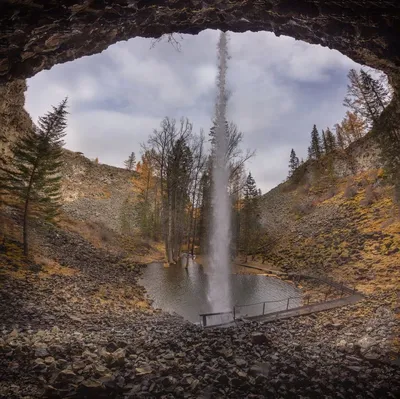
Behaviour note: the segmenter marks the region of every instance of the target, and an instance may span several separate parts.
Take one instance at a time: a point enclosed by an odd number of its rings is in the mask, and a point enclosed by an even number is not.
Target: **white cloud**
[[[89,157],[99,157],[101,162],[120,166],[130,151],[140,152],[140,143],[146,141],[148,134],[157,127],[164,116],[176,118],[187,116],[193,122],[196,132],[202,127],[208,130],[214,109],[216,68],[216,45],[219,32],[208,30],[196,36],[184,35],[181,52],[175,51],[169,43],[161,42],[151,49],[151,40],[140,38],[118,43],[100,54],[53,67],[51,71],[43,71],[30,80],[26,98],[26,107],[35,120],[67,96],[69,97],[69,119],[67,147],[84,152]],[[245,134],[244,147],[257,149],[258,156],[248,165],[264,192],[286,178],[289,153],[292,146],[300,156],[305,156],[311,129],[314,122],[321,129],[340,120],[345,111],[341,104],[346,88],[346,76],[349,69],[358,65],[339,53],[320,46],[312,46],[288,37],[277,38],[272,33],[262,32],[257,33],[248,32],[241,34],[230,34],[229,87],[232,95],[228,107],[229,116]]]

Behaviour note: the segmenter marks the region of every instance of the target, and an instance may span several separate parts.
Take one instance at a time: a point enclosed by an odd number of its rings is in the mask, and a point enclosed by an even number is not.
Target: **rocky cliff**
[[[382,69],[391,75],[398,74],[400,66],[399,48],[400,22],[400,6],[397,0],[378,1],[374,0],[349,0],[345,1],[329,0],[281,0],[247,1],[215,0],[211,1],[195,0],[109,0],[105,1],[91,0],[60,1],[52,0],[6,0],[0,4],[0,36],[3,44],[0,48],[0,78],[4,81],[12,79],[29,77],[44,69],[49,69],[55,64],[73,60],[80,57],[100,52],[113,43],[135,37],[155,37],[174,32],[195,34],[207,28],[237,31],[271,31],[278,35],[284,34],[311,43],[336,49],[358,62]]]
[[[133,195],[133,173],[123,169],[97,163],[88,159],[81,154],[65,150],[64,155],[64,165],[62,171],[62,180],[63,210],[72,218],[78,220],[95,222],[102,224],[111,229],[118,232],[132,232],[135,224],[134,215],[131,203]]]
[[[63,208],[66,214],[74,219],[99,223],[117,232],[128,231],[132,232],[134,225],[133,214],[130,203],[132,196],[132,182],[133,174],[123,169],[97,163],[85,158],[82,154],[65,150],[63,155],[64,161],[62,172],[62,193],[64,204]],[[31,128],[33,122],[24,108],[26,84],[22,79],[0,86],[0,154],[5,158],[10,157],[10,145],[16,137]]]
[[[12,140],[20,134],[28,130],[32,125],[32,121],[24,107],[25,100],[24,95],[26,88],[26,82],[23,80],[16,80],[0,87],[0,156],[9,156],[9,146]]]

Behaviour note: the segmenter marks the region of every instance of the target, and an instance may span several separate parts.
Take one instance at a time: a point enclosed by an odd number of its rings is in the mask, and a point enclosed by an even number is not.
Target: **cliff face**
[[[399,74],[400,66],[400,3],[396,0],[379,1],[375,0],[348,0],[344,1],[330,0],[275,0],[253,1],[217,0],[213,1],[193,0],[74,0],[70,1],[42,0],[4,0],[0,6],[0,35],[2,42],[0,49],[0,77],[2,81],[27,78],[44,69],[49,69],[55,64],[73,60],[80,57],[100,52],[113,43],[135,37],[155,37],[174,32],[195,34],[207,28],[237,31],[271,31],[278,35],[288,35],[300,40],[336,49],[358,62],[383,70],[391,75]]]
[[[80,154],[64,150],[64,165],[62,171],[62,192],[64,204],[63,208],[65,213],[74,219],[99,223],[117,232],[131,232],[134,226],[133,213],[130,203],[132,199],[132,182],[133,174],[123,169],[95,163]],[[31,128],[33,122],[24,108],[26,84],[22,79],[0,86],[0,154],[7,158],[10,154],[10,145],[16,137]]]
[[[124,169],[96,163],[86,158],[82,154],[64,150],[64,165],[62,171],[62,192],[64,204],[63,209],[65,213],[74,219],[99,223],[117,232],[131,232],[135,225],[134,218],[134,214],[131,203],[133,195],[133,173]]]
[[[17,80],[0,87],[0,156],[9,156],[9,147],[12,140],[20,134],[28,130],[32,125],[31,119],[24,108],[24,101],[25,103],[24,93],[26,89],[26,84],[24,80]]]

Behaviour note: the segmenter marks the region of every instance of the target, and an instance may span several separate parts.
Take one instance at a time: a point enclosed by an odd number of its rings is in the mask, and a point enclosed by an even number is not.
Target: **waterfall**
[[[226,89],[227,62],[229,58],[227,46],[227,33],[221,32],[217,48],[218,50],[218,62],[217,93],[215,115],[215,132],[213,154],[212,195],[212,215],[210,241],[210,272],[208,299],[211,305],[213,312],[230,310],[232,306],[231,290],[230,239],[230,220],[231,216],[230,201],[228,191],[229,171],[227,161],[228,139],[226,121],[227,101],[228,97]]]

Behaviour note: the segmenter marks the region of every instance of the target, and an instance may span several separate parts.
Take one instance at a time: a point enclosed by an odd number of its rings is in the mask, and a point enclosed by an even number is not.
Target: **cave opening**
[[[54,66],[50,71],[42,71],[27,81],[26,108],[34,121],[66,95],[69,99],[69,125],[66,139],[69,150],[82,152],[91,159],[98,159],[102,163],[122,167],[129,148],[139,154],[141,145],[166,115],[176,119],[188,117],[197,132],[203,128],[207,136],[211,126],[214,109],[216,66],[215,48],[219,32],[214,30],[206,30],[197,35],[176,35],[172,46],[170,40],[157,41],[153,39],[137,38],[115,44],[99,54]],[[248,32],[244,33],[229,33],[230,58],[228,72],[230,99],[228,119],[236,124],[244,134],[245,148],[257,149],[257,155],[250,165],[264,193],[286,179],[290,150],[294,148],[299,158],[306,160],[311,131],[314,124],[320,129],[331,128],[342,120],[346,112],[343,102],[348,82],[347,75],[350,69],[360,70],[361,66],[340,53],[318,45],[313,45],[284,36],[279,37],[267,32]]]

